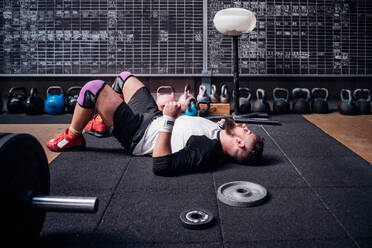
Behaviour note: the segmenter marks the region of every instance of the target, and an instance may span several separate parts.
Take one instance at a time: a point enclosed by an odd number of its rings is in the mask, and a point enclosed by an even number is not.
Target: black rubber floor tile
[[[337,157],[328,156],[324,157],[315,157],[309,158],[293,157],[291,160],[310,184],[316,187],[345,187],[372,186],[372,168],[370,164],[358,156],[346,157]]]
[[[299,135],[294,135],[290,136],[272,136],[277,143],[281,148],[290,158],[295,157],[301,157],[305,158],[314,157],[327,157],[325,156],[333,157],[337,157],[356,156],[356,154],[340,143],[331,137],[327,135],[322,135],[314,137],[303,136]]]
[[[61,192],[66,196],[78,196],[97,197],[99,200],[98,212],[94,213],[74,213],[52,212],[48,212],[41,232],[41,243],[46,246],[53,247],[57,246],[60,247],[70,247],[70,245],[82,245],[80,244],[88,245],[92,238],[95,228],[97,227],[111,196],[111,191],[102,191],[98,192],[97,190],[91,191],[81,190],[80,192],[76,191],[72,193],[68,192]]]
[[[142,192],[122,193],[116,194],[109,206],[103,220],[96,233],[94,243],[108,246],[121,244],[126,248],[126,244],[141,243],[213,243],[222,241],[220,229],[218,224],[203,230],[190,230],[183,227],[180,221],[179,216],[182,211],[198,207],[208,210],[217,216],[217,206],[215,192],[201,188],[197,191],[179,192],[172,193],[168,192]]]
[[[362,238],[372,239],[372,187],[362,187],[358,188],[314,188],[320,195],[324,201],[345,227],[355,239]]]
[[[79,151],[74,152],[65,152],[58,156],[50,165],[51,187],[53,191],[80,189],[112,189],[117,183],[128,164],[130,157],[122,153],[101,152]]]
[[[272,247],[279,248],[319,248],[349,248],[356,247],[352,240],[337,239],[335,240],[284,240],[262,241],[258,241],[239,243],[225,243],[224,246],[226,248],[241,248],[245,247],[256,248],[274,248]]]
[[[310,122],[300,115],[292,114],[286,115],[274,115],[269,118],[281,121],[281,125],[264,125],[264,127],[270,134],[275,135],[284,136],[284,137],[293,135],[310,136],[316,136],[324,132],[323,131]]]
[[[215,171],[214,175],[217,187],[225,183],[233,181],[248,181],[260,184],[265,187],[275,188],[290,187],[308,187],[304,181],[297,173],[290,163],[286,161],[284,157],[274,157],[270,155],[271,160],[269,164],[258,166],[251,166],[228,163],[220,170]],[[264,155],[268,157],[268,154]]]
[[[334,218],[325,208],[310,189],[276,189],[268,188],[269,197],[267,201],[261,205],[248,208],[242,208],[232,207],[219,202],[219,206],[221,219],[221,224],[224,240],[226,242],[243,242],[273,240],[280,240],[323,239],[348,239],[347,235]]]
[[[136,157],[132,156],[129,166],[122,181],[117,189],[120,192],[160,191],[175,192],[203,189],[214,190],[212,174],[209,172],[205,172],[181,175],[177,176],[169,177],[158,176],[154,175],[152,168],[152,157],[148,156],[144,157]]]
[[[4,113],[0,113],[0,124],[60,124],[71,123],[72,118],[72,114],[50,115],[46,114],[38,115],[14,114],[11,114],[7,112],[2,112]]]
[[[166,243],[139,243],[125,244],[124,248],[168,248],[166,247],[173,248],[221,248],[223,247],[222,242],[220,243],[214,243],[210,242],[204,243],[186,243],[188,242],[180,243],[175,243],[170,242]],[[103,244],[94,244],[93,248],[94,247],[103,248],[109,247],[110,248],[123,247],[123,245],[119,244],[111,244],[107,245]]]
[[[368,248],[372,247],[372,238],[370,239],[357,239],[357,243],[359,244],[360,248]]]

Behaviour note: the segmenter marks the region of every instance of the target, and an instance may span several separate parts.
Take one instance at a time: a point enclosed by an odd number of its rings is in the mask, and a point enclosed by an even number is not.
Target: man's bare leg
[[[123,101],[118,94],[116,94],[114,90],[108,85],[104,85],[99,91],[99,93],[96,97],[96,102],[91,104],[90,106],[81,107],[84,105],[81,103],[76,105],[74,113],[71,124],[72,131],[76,131],[79,133],[83,130],[85,126],[92,118],[96,107],[106,125],[110,127],[112,126],[114,113],[116,109]],[[81,93],[84,94],[84,92]]]

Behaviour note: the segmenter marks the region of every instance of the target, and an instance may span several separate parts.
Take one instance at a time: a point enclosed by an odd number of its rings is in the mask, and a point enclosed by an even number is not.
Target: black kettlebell
[[[299,114],[306,114],[310,113],[310,90],[306,88],[296,88],[292,90],[293,104],[293,112]]]
[[[199,112],[200,113],[198,113],[200,117],[204,117],[208,116],[208,112],[210,108],[210,104],[209,100],[208,102],[204,102],[202,101],[197,103],[197,108]],[[207,106],[207,108],[203,108],[203,109],[200,108],[200,104],[206,104]]]
[[[257,100],[255,102],[252,107],[252,112],[262,112],[269,113],[270,111],[270,107],[266,100],[265,92],[264,89],[257,89],[256,92],[256,96]]]
[[[25,113],[31,115],[42,114],[44,110],[44,101],[40,96],[39,98],[37,90],[36,88],[32,88],[30,92],[30,96],[26,99],[25,106]]]
[[[313,113],[327,113],[329,112],[328,103],[328,90],[325,88],[313,88],[311,92],[312,94],[312,105],[311,103]]]
[[[357,109],[358,114],[364,115],[372,113],[371,112],[371,104],[370,106],[371,99],[371,95],[369,89],[356,89],[355,91],[354,89],[353,95],[355,100],[355,104]]]
[[[69,88],[67,92],[66,106],[68,114],[69,113],[73,113],[77,102],[77,100],[79,96],[80,91],[82,87],[78,86],[73,86]]]
[[[281,88],[275,88],[273,91],[273,98],[274,100],[273,105],[273,109],[275,113],[282,114],[289,113],[290,111],[289,96],[289,92],[287,89]],[[284,95],[280,96],[281,94],[279,93],[284,93]]]
[[[24,113],[25,107],[25,101],[27,97],[27,93],[25,88],[23,87],[15,87],[11,89],[10,89],[8,98],[7,105],[8,112],[13,113],[18,113],[16,114],[23,113]],[[16,90],[19,93],[15,94]]]
[[[352,115],[356,114],[356,108],[352,98],[352,94],[350,90],[348,89],[342,89],[340,92],[340,97],[341,101],[339,103],[339,111],[341,114],[348,115]]]
[[[239,99],[239,111],[242,115],[243,114],[251,112],[251,102],[250,104],[251,96],[251,92],[249,88],[239,88],[239,95],[238,93]]]

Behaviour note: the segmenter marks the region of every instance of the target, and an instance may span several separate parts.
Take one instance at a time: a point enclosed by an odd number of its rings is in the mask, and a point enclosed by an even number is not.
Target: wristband
[[[160,125],[159,132],[165,132],[169,133],[172,132],[173,127],[175,122],[175,120],[174,118],[169,116],[163,115],[161,118],[161,119]]]

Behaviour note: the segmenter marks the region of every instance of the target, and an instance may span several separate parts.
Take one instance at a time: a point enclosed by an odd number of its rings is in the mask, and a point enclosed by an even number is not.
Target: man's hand
[[[163,115],[169,116],[175,119],[180,115],[181,111],[181,104],[177,102],[173,101],[172,101],[168,103],[164,106],[163,113]]]

